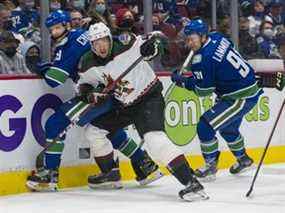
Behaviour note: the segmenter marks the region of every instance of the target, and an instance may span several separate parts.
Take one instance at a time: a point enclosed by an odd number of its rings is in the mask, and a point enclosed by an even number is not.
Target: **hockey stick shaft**
[[[185,70],[188,65],[194,54],[194,51],[191,50],[189,54],[183,64],[180,70],[179,69],[179,74],[182,74]],[[165,99],[166,101],[168,100],[170,95],[176,84],[175,83],[171,83],[171,84],[167,91],[165,95]]]
[[[104,91],[102,92],[107,94],[113,91],[117,86],[118,82],[119,82],[131,71],[143,60],[143,56],[139,56],[124,72],[120,74],[118,78],[109,85],[103,90]]]
[[[246,197],[249,197],[253,190],[254,185],[256,181],[259,171],[262,165],[266,154],[269,146],[272,140],[273,135],[276,129],[277,125],[279,121],[285,104],[285,99],[284,99],[278,114],[273,127],[272,129],[269,137],[264,150],[262,156],[260,160],[256,171],[253,179],[251,183],[251,184],[250,188],[246,194]]]

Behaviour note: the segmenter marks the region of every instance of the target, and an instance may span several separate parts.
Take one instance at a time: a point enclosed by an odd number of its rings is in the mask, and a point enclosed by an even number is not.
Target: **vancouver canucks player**
[[[260,95],[264,92],[258,86],[253,69],[234,48],[232,43],[227,39],[218,33],[209,34],[207,25],[202,19],[196,19],[189,22],[184,31],[187,37],[187,43],[194,53],[192,60],[188,67],[194,75],[190,77],[185,77],[175,71],[172,75],[172,80],[176,85],[193,91],[199,96],[206,96],[210,95],[214,92],[217,96],[215,105],[202,115],[197,126],[197,132],[200,142],[202,153],[206,163],[205,167],[196,170],[195,173],[198,177],[213,180],[217,171],[218,157],[219,159],[218,141],[216,137],[217,130],[225,140],[229,148],[238,161],[230,168],[230,173],[235,174],[239,173],[252,165],[253,160],[247,155],[244,144],[244,139],[239,130],[243,118],[256,104]]]
[[[139,134],[143,138],[151,156],[158,160],[169,169],[169,171],[186,187],[179,192],[179,196],[184,199],[192,201],[198,199],[207,199],[208,197],[204,191],[202,186],[195,177],[193,172],[182,152],[173,144],[167,136],[164,129],[164,99],[161,93],[162,89],[162,85],[152,69],[146,61],[142,60],[128,73],[119,80],[112,94],[115,98],[119,107],[103,115],[92,121],[92,125],[98,128],[103,129],[109,132],[108,137],[112,137],[115,132],[119,129],[129,125],[134,124]],[[161,40],[155,34],[147,41],[143,40],[142,36],[131,35],[130,41],[127,45],[114,40],[108,27],[102,23],[98,23],[90,26],[89,31],[89,39],[92,46],[90,51],[83,56],[82,60],[79,83],[89,84],[95,87],[99,84],[102,84],[108,88],[111,83],[117,79],[133,63],[142,56],[147,60],[154,58],[158,53],[161,46]],[[96,102],[97,97],[103,95],[96,93],[90,94]]]
[[[91,106],[78,97],[75,97],[61,105],[48,119],[45,126],[46,138],[48,149],[44,152],[43,168],[38,168],[36,173],[28,177],[27,184],[28,187],[35,190],[52,190],[57,188],[58,176],[58,169],[60,165],[61,156],[64,146],[65,131],[72,122],[82,126],[86,124],[97,116],[108,111],[112,108],[112,99],[99,106]],[[43,64],[40,68],[41,76],[43,76],[47,84],[52,87],[56,87],[63,84],[69,78],[76,82],[78,79],[78,65],[80,57],[85,53],[90,50],[90,46],[86,32],[80,29],[76,30],[70,30],[69,26],[70,18],[67,12],[60,10],[56,10],[50,14],[46,20],[46,25],[49,29],[52,37],[56,44],[55,55],[52,63]],[[120,187],[120,174],[116,163],[113,158],[113,147],[117,149],[130,158],[134,169],[137,175],[137,179],[141,184],[146,184],[161,176],[157,166],[148,156],[145,151],[144,153],[133,140],[127,137],[126,133],[121,129],[110,139],[112,143],[105,137],[105,133],[96,128],[89,128],[86,132],[86,138],[92,137],[91,147],[94,152],[95,159],[101,170],[104,175],[101,175],[100,182],[96,182],[91,186],[109,183],[116,187]],[[103,155],[111,159],[107,164],[102,155]],[[155,173],[154,177],[149,175]]]

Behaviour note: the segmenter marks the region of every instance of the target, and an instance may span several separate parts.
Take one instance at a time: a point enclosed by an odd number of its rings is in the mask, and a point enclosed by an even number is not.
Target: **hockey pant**
[[[228,147],[236,158],[242,158],[245,154],[244,137],[240,134],[239,130],[243,117],[255,106],[258,101],[259,97],[262,93],[261,89],[258,93],[251,97],[245,99],[229,100],[218,100],[216,104],[202,115],[198,124],[197,125],[197,133],[200,140],[201,151],[206,163],[210,163],[217,160],[219,152],[218,149],[218,141],[216,137],[216,133],[218,130],[220,134],[227,143]]]
[[[61,156],[64,148],[64,141],[67,129],[74,123],[80,126],[84,126],[97,117],[109,111],[113,108],[113,100],[110,98],[104,103],[98,106],[93,106],[91,107],[87,104],[81,101],[76,97],[64,103],[49,117],[45,125],[46,141],[48,143],[53,143],[46,151],[44,155],[44,164],[46,169],[55,169],[59,168],[61,160]],[[144,158],[143,152],[140,148],[132,139],[128,138],[127,134],[123,129],[119,129],[113,136],[110,140],[114,148],[119,150],[128,157],[129,157],[134,161],[138,161]],[[101,134],[97,131],[96,133]]]

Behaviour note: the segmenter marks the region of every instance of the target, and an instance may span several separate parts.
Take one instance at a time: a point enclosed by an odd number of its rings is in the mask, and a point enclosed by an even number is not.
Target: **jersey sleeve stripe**
[[[214,92],[215,88],[216,87],[202,88],[201,88],[196,85],[195,86],[195,93],[199,96],[206,96],[210,95]]]
[[[46,71],[45,77],[56,82],[60,84],[62,84],[68,79],[68,75],[67,75],[63,72],[62,72],[57,69],[50,68],[47,72]]]
[[[57,67],[51,66],[50,68],[54,70],[56,70],[63,73],[68,76],[69,76],[69,73],[66,71],[62,69]]]
[[[256,81],[254,84],[249,86],[249,87],[244,88],[231,93],[224,94],[222,97],[222,99],[229,99],[234,100],[242,98],[246,98],[251,96],[257,93],[257,92],[260,88],[258,86]]]

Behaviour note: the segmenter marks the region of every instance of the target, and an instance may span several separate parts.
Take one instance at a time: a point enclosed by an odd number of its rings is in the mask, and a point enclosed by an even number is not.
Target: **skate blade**
[[[123,188],[122,182],[120,181],[112,181],[114,182],[109,182],[98,184],[96,184],[88,183],[89,188],[94,189],[119,189]]]
[[[139,181],[139,183],[142,187],[143,186],[147,185],[159,179],[165,175],[158,169],[159,170],[157,170],[151,174],[146,178],[142,180]]]
[[[58,187],[56,183],[39,183],[32,181],[28,181],[27,180],[26,185],[31,191],[40,192],[54,192],[58,191]]]
[[[188,202],[193,202],[197,201],[208,200],[209,198],[209,197],[204,190],[201,190],[197,192],[192,192],[185,194],[182,196],[180,197],[184,200]]]
[[[209,175],[205,177],[197,177],[201,182],[205,183],[214,182],[216,179],[216,174],[212,175]]]
[[[230,171],[230,174],[234,175],[238,175],[237,176],[241,174],[245,173],[254,169],[255,169],[255,165],[254,164],[250,165],[252,166],[246,167],[237,173],[231,173]]]

